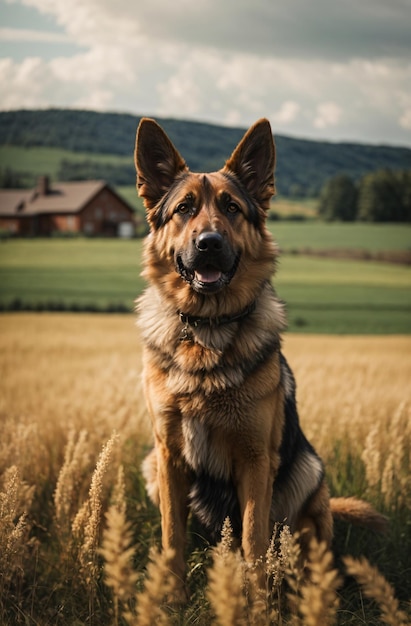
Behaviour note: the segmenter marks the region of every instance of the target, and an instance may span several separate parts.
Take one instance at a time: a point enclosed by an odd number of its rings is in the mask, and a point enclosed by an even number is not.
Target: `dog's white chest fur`
[[[228,448],[225,442],[221,442],[221,438],[212,430],[202,420],[194,418],[183,418],[182,424],[183,440],[183,455],[187,463],[196,473],[206,472],[215,478],[226,479],[230,476],[232,465],[231,460],[226,452]]]

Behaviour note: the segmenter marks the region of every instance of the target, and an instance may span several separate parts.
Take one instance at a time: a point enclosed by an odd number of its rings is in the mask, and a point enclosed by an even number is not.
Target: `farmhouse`
[[[57,232],[64,233],[82,233],[86,235],[113,236],[132,236],[134,232],[134,211],[105,181],[56,182],[51,185],[48,176],[41,176],[38,181],[36,188],[31,190],[0,190],[0,229],[17,235],[38,236],[47,236]]]

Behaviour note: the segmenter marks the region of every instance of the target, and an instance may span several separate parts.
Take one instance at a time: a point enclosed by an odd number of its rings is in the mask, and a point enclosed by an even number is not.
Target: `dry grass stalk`
[[[390,504],[395,509],[395,501],[393,497],[395,480],[396,476],[395,471],[395,458],[394,453],[390,452],[385,462],[382,474],[381,483],[381,492],[384,497],[384,503],[385,507],[390,508]]]
[[[279,530],[277,526],[275,527],[268,551],[266,557],[267,574],[272,576],[272,584],[274,588],[280,589],[286,575],[292,575],[296,579],[300,574],[299,562],[300,560],[300,547],[298,541],[298,534],[292,535],[289,527],[285,525]],[[279,538],[279,549],[276,548],[277,538],[277,534]]]
[[[264,563],[266,578],[266,589],[264,601],[265,607],[261,607],[261,602],[254,603],[252,607],[252,616],[257,623],[266,624],[280,624],[282,612],[284,608],[283,595],[283,583],[287,573],[293,565],[293,554],[294,546],[296,546],[299,555],[299,548],[297,543],[292,536],[288,526],[282,526],[276,523],[265,557]]]
[[[264,558],[262,557],[254,563],[250,564],[243,562],[244,577],[245,581],[244,588],[245,599],[247,611],[247,618],[246,623],[255,626],[265,626],[271,623],[271,616],[277,624],[278,615],[276,609],[271,604],[271,594],[268,588],[268,579],[265,575],[265,565]],[[265,586],[261,585],[266,577]]]
[[[369,490],[375,498],[380,498],[385,508],[394,512],[399,508],[404,507],[409,508],[411,504],[411,493],[408,473],[409,461],[408,456],[411,439],[411,409],[405,402],[401,402],[390,415],[390,422],[388,430],[383,422],[378,422],[372,427],[367,436],[361,457],[364,463]]]
[[[223,626],[230,626],[234,624],[248,624],[254,626],[262,626],[285,623],[283,615],[284,606],[283,583],[286,578],[291,590],[294,609],[300,601],[299,590],[302,584],[303,572],[301,565],[301,554],[298,537],[291,534],[288,526],[281,527],[276,524],[266,555],[253,564],[247,564],[241,556],[239,550],[234,552],[231,525],[228,519],[224,523],[221,542],[213,549],[214,564],[208,571],[209,584],[207,590],[207,595],[216,617],[217,623]],[[262,574],[266,579],[266,589],[261,587]]]
[[[282,562],[281,558],[282,556],[278,547],[279,539],[279,526],[276,522],[273,532],[268,549],[267,550],[265,558],[266,570],[267,575],[271,581],[272,587],[278,587],[281,583],[285,573],[284,569],[282,567]]]
[[[234,626],[246,624],[246,599],[244,594],[245,572],[245,563],[241,558],[239,550],[232,550],[233,539],[232,528],[229,518],[226,518],[223,526],[221,542],[213,550],[213,564],[208,570],[208,580],[207,595],[216,618],[216,623],[222,626]]]
[[[113,504],[106,514],[107,525],[103,534],[103,538],[102,547],[99,552],[105,558],[105,583],[112,589],[114,597],[114,602],[115,624],[119,624],[120,613],[121,609],[135,596],[138,574],[133,570],[132,563],[132,559],[135,549],[132,545],[132,534],[130,524],[126,521],[125,512],[125,506]]]
[[[298,532],[292,535],[288,527],[284,527],[283,533],[284,535],[282,550],[285,556],[285,578],[290,591],[287,594],[287,599],[291,614],[292,615],[290,624],[300,626],[300,621],[298,617],[298,607],[301,595],[301,589],[304,582],[304,572]]]
[[[246,608],[246,599],[244,593],[244,562],[241,561],[239,551],[229,553],[225,558],[221,553],[215,552],[214,555],[213,565],[208,569],[208,580],[207,595],[216,618],[216,623],[222,626],[235,626],[245,624]]]
[[[97,550],[99,542],[104,493],[103,486],[103,480],[105,475],[109,468],[110,461],[114,446],[118,439],[117,435],[114,433],[104,446],[99,457],[92,477],[88,500],[83,505],[80,509],[72,525],[73,532],[77,538],[81,542],[79,554],[79,558],[81,566],[81,573],[87,585],[92,586],[96,583],[98,575],[98,570],[96,558]]]
[[[44,472],[44,459],[47,458],[48,452],[47,447],[45,443],[41,425],[26,415],[17,417],[13,416],[10,418],[1,413],[0,416],[1,428],[0,451],[0,474],[12,465],[18,466],[21,477],[26,479],[32,476],[33,468],[36,467],[36,474]],[[4,388],[1,389],[3,396]],[[20,395],[24,395],[19,390]]]
[[[226,517],[223,524],[221,535],[221,540],[215,549],[220,552],[221,552],[223,556],[227,556],[231,552],[233,545],[234,538],[233,535],[233,531],[231,521],[229,517]]]
[[[75,433],[73,429],[69,435],[65,451],[64,462],[59,474],[54,495],[54,500],[56,519],[58,527],[67,529],[72,518],[72,511],[74,503],[74,496],[78,487],[83,469],[89,461],[89,456],[87,444],[87,432],[83,429],[79,434],[77,442],[75,440]]]
[[[27,514],[33,501],[35,486],[29,486],[21,480],[19,470],[15,465],[6,470],[2,478],[2,490],[0,494],[0,591],[10,581],[14,574],[23,572],[23,562],[28,553],[29,547],[28,536],[30,529],[27,519]]]
[[[120,464],[117,473],[117,481],[114,488],[112,495],[112,503],[123,516],[125,519],[126,515],[126,488],[125,481],[124,468],[122,464]]]
[[[374,488],[379,487],[381,480],[381,452],[378,445],[381,440],[381,425],[376,422],[369,432],[366,439],[364,448],[361,457],[365,467],[366,477],[369,487]]]
[[[394,414],[390,423],[388,449],[388,455],[382,472],[381,491],[384,497],[384,503],[386,507],[393,510],[397,507],[405,504],[410,493],[408,477],[405,477],[404,466],[404,460],[406,453],[407,438],[409,442],[411,412],[405,403],[401,403]]]
[[[383,623],[392,626],[409,626],[408,619],[404,612],[399,609],[399,604],[392,587],[378,569],[372,566],[364,556],[357,560],[351,557],[344,557],[344,561],[348,574],[356,578],[363,590],[366,597],[374,600],[379,606]]]
[[[86,500],[81,506],[74,519],[71,528],[73,537],[77,543],[81,543],[84,537],[84,533],[90,513],[90,505],[89,500]]]
[[[173,556],[173,551],[169,550],[164,550],[160,552],[156,549],[152,549],[150,556],[150,561],[147,567],[147,576],[145,582],[143,591],[138,594],[136,598],[137,602],[137,618],[128,622],[133,626],[152,626],[154,623],[157,626],[166,626],[169,622],[166,606],[166,602],[173,598],[176,582],[175,578],[171,573],[169,566],[169,562]]]
[[[326,546],[325,542],[318,542],[313,538],[310,543],[308,560],[306,566],[307,574],[304,583],[301,588],[301,598],[299,604],[299,611],[302,617],[302,624],[305,626],[329,626],[336,623],[336,618],[339,601],[337,594],[337,590],[341,582],[337,570],[332,568],[333,562],[333,556]]]

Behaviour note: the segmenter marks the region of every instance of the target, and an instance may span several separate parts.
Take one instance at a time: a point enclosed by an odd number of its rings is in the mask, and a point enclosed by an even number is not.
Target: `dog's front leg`
[[[175,576],[175,591],[171,600],[178,602],[183,602],[188,598],[185,586],[185,566],[184,551],[188,510],[187,500],[188,496],[188,479],[181,465],[176,462],[171,452],[164,444],[157,442],[158,464],[158,478],[160,505],[162,533],[162,548],[170,553],[169,567]]]
[[[242,518],[242,547],[245,560],[252,565],[261,557],[265,555],[268,546],[269,536],[269,515],[272,492],[273,479],[268,455],[253,460],[246,463],[240,468],[238,486],[238,493]]]

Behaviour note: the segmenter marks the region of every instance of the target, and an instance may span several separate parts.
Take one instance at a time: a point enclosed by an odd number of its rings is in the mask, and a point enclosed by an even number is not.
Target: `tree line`
[[[411,170],[394,171],[387,169],[383,169],[365,175],[357,182],[344,173],[330,178],[321,191],[319,203],[319,216],[326,220],[382,222],[411,222]]]
[[[364,175],[358,182],[345,173],[334,176],[327,181],[321,190],[318,209],[319,217],[327,221],[407,222],[411,222],[411,170],[392,171],[386,168]],[[135,170],[133,165],[102,163],[86,159],[77,161],[62,159],[57,177],[61,181],[103,179],[113,185],[131,185],[135,183]],[[36,182],[35,177],[26,172],[19,172],[9,168],[0,168],[0,188],[22,188],[34,186]]]
[[[135,184],[136,176],[135,166],[131,157],[129,165],[124,164],[118,165],[110,163],[101,163],[88,159],[76,161],[65,159],[61,159],[60,166],[57,176],[59,181],[71,181],[82,180],[103,179],[113,185],[127,186]]]
[[[59,109],[0,112],[0,146],[55,147],[69,151],[58,178],[81,175],[82,167],[88,170],[91,177],[108,179],[111,184],[134,184],[135,176],[132,167],[135,135],[140,116],[125,114]],[[403,147],[366,145],[362,144],[324,142],[281,136],[281,128],[273,128],[277,152],[276,183],[278,195],[298,198],[307,197],[317,197],[327,180],[343,171],[355,181],[370,172],[383,168],[390,168],[395,171],[411,169],[411,149]],[[194,121],[170,119],[158,119],[160,123],[193,171],[212,171],[220,168],[242,137],[246,129],[226,127]],[[109,171],[97,165],[93,155],[113,156],[114,168]],[[18,172],[20,185],[29,186],[29,172]],[[118,163],[116,157],[127,155],[130,159],[130,166]],[[18,163],[8,162],[8,166],[17,171]],[[66,162],[80,160],[84,162],[79,166]],[[5,166],[7,156],[2,158]]]

